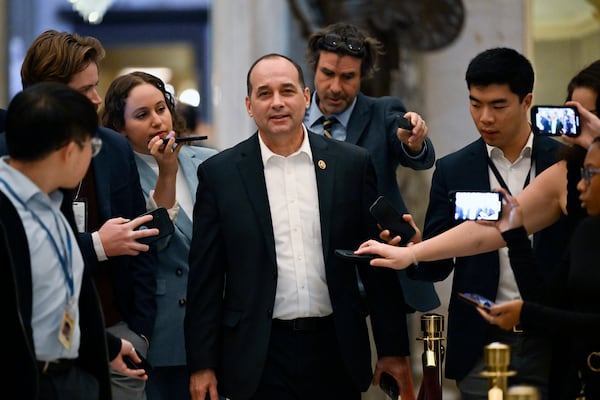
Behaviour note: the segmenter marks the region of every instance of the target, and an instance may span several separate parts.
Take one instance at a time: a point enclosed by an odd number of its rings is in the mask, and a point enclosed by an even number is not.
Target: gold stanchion
[[[442,384],[442,366],[445,350],[442,341],[445,339],[443,335],[444,327],[444,318],[442,315],[431,313],[421,315],[421,326],[423,337],[417,338],[417,340],[422,340],[424,344],[424,351],[422,356],[423,374],[423,380],[417,398],[419,400],[442,400],[442,394],[441,388]]]
[[[490,379],[490,388],[488,394],[488,400],[502,400],[506,392],[507,394],[507,378],[516,375],[516,371],[508,371],[508,367],[510,363],[510,346],[497,342],[488,344],[484,349],[484,359],[487,369],[479,374]]]
[[[539,400],[540,396],[539,392],[537,388],[533,386],[523,385],[516,385],[509,388],[508,387],[506,399],[509,400]]]

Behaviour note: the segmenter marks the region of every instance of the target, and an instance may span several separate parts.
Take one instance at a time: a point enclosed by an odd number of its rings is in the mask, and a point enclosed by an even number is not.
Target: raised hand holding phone
[[[380,196],[371,206],[369,210],[382,229],[390,231],[391,239],[399,235],[401,239],[399,245],[405,247],[417,232],[410,223],[406,221],[403,217],[387,200],[384,196]]]

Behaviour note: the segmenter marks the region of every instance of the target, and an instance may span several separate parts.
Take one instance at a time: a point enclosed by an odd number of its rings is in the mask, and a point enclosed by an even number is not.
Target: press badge
[[[72,342],[73,336],[75,329],[75,320],[71,302],[65,307],[60,327],[58,334],[58,339],[65,349],[69,350]]]
[[[74,200],[72,204],[74,216],[77,227],[79,233],[86,232],[87,230],[87,203],[85,199],[77,199],[79,200]]]

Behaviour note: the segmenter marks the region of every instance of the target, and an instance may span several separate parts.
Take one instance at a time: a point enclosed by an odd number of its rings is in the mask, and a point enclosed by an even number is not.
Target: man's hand
[[[113,218],[106,221],[98,231],[99,236],[105,253],[107,257],[111,257],[125,255],[136,256],[141,252],[145,252],[149,250],[149,246],[136,240],[145,237],[158,235],[159,230],[155,228],[152,229],[134,230],[138,227],[152,220],[152,215],[145,215],[131,220],[123,218]]]
[[[399,356],[395,357],[381,357],[377,362],[372,384],[375,385],[379,385],[382,372],[386,372],[395,378],[400,390],[400,398],[403,400],[414,400],[416,399],[410,364],[410,356]]]
[[[505,330],[510,330],[520,323],[520,316],[523,304],[523,300],[519,299],[520,300],[514,300],[492,306],[489,312],[486,311],[480,307],[475,307],[481,316],[491,324],[496,325]]]
[[[123,357],[128,357],[136,363],[140,363],[141,360],[137,354],[134,347],[132,343],[125,339],[121,338],[121,348],[119,352],[116,357],[112,360],[110,362],[111,367],[115,370],[123,374],[135,379],[144,380],[144,381],[148,380],[148,375],[144,369],[130,369],[124,361]]]
[[[403,116],[410,121],[414,128],[411,131],[399,128],[397,130],[397,137],[412,153],[417,154],[421,152],[428,133],[428,129],[424,120],[420,115],[414,112],[408,112]]]
[[[417,243],[422,241],[422,234],[420,230],[417,226],[411,214],[403,214],[402,216],[403,220],[407,222],[412,226],[415,231],[415,233],[411,239],[409,243]],[[381,229],[379,237],[388,244],[396,246],[401,242],[402,238],[399,236],[392,237],[390,231],[386,229],[382,229],[380,225],[377,226]]]
[[[204,369],[192,373],[190,379],[190,393],[193,400],[206,400],[208,394],[210,400],[219,400],[217,389],[217,381],[215,373],[213,369]]]

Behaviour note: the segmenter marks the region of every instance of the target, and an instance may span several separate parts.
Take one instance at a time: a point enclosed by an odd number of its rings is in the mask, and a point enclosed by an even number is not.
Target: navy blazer
[[[194,212],[193,233],[190,251],[190,274],[188,282],[188,299],[185,321],[185,333],[188,367],[191,372],[209,368],[216,369],[220,394],[232,398],[249,398],[258,386],[267,354],[277,282],[277,267],[274,235],[258,137],[256,132],[251,138],[204,161],[198,169],[198,189]],[[365,239],[377,234],[376,222],[367,210],[376,197],[375,174],[367,151],[359,147],[309,133],[318,190],[323,252],[329,293],[334,311],[333,315],[341,354],[355,387],[364,391],[369,387],[372,377],[370,347],[366,316],[370,312],[375,342],[380,356],[409,354],[409,345],[399,286],[392,270],[375,268],[365,265],[357,266],[368,297],[368,307],[358,289],[356,268],[334,255],[334,249],[355,249]]]
[[[435,153],[433,145],[429,138],[426,139],[427,150],[422,158],[416,159],[408,157],[396,133],[398,128],[396,120],[398,115],[404,115],[407,111],[402,102],[396,97],[383,97],[375,98],[359,93],[356,99],[356,103],[348,123],[346,142],[358,145],[369,150],[376,171],[379,193],[387,198],[400,213],[409,213],[400,192],[397,180],[397,169],[401,174],[402,169],[398,169],[399,166],[408,167],[414,170],[425,170],[433,166],[435,159]],[[410,279],[406,276],[406,271],[396,271],[400,281],[405,301],[412,309],[424,312],[439,306],[440,302],[432,283],[415,281]]]
[[[145,201],[140,184],[140,180],[130,144],[125,137],[110,129],[100,127],[97,132],[97,136],[102,139],[102,148],[99,154],[92,159],[98,202],[100,224],[113,217],[121,217],[132,219],[146,212]],[[154,249],[136,256],[126,256],[112,257],[111,262],[113,281],[116,292],[117,302],[121,314],[131,330],[151,339],[156,311],[155,291],[156,285],[155,275],[156,255]],[[93,272],[99,267],[97,258],[92,242],[91,233],[81,233],[79,237],[81,250],[86,264],[91,267]],[[0,133],[0,155],[7,154],[5,133]]]
[[[32,290],[31,263],[27,236],[17,211],[4,193],[0,192],[0,313],[4,321],[2,328],[6,342],[3,351],[4,361],[10,366],[3,374],[3,390],[12,393],[18,393],[18,399],[37,400],[39,393],[39,371],[35,352],[31,322],[33,297]],[[95,376],[99,383],[100,399],[111,399],[106,339],[104,333],[104,324],[101,309],[90,272],[86,266],[84,270],[79,300],[81,340],[77,362],[78,366]],[[76,232],[71,203],[66,196],[61,208],[72,228]]]
[[[499,280],[499,258],[497,250],[479,255],[429,262],[421,262],[417,268],[409,271],[410,277],[432,281],[443,281],[454,270],[452,290],[448,312],[448,326],[445,374],[450,379],[461,380],[472,368],[482,353],[489,325],[472,306],[458,299],[457,292],[468,292],[477,293],[495,301]],[[453,227],[455,223],[449,209],[449,199],[448,195],[451,190],[491,190],[490,185],[487,158],[487,151],[484,140],[480,138],[463,148],[438,160],[432,179],[429,202],[424,229],[424,238],[430,238]],[[540,273],[547,274],[557,265],[565,249],[566,238],[564,221],[560,221],[534,235],[534,248],[540,269]],[[547,137],[534,136],[533,153],[536,174],[540,174],[545,169],[555,163],[557,151],[561,145],[558,141]]]

